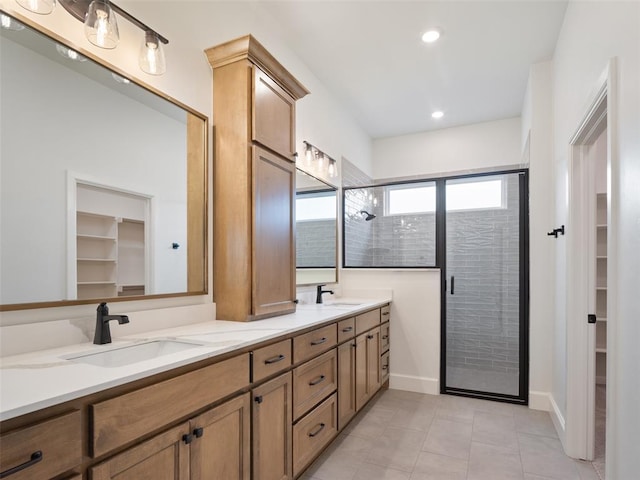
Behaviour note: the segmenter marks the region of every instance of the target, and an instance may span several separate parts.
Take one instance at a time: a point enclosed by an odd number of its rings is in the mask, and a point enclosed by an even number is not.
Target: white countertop
[[[235,322],[218,320],[170,328],[122,337],[107,345],[95,345],[91,343],[84,343],[0,358],[0,421],[15,417],[77,398],[205,359],[211,358],[339,318],[352,315],[389,303],[391,298],[369,299],[350,299],[337,299],[324,305],[298,305],[296,313],[250,322]],[[199,344],[192,348],[123,366],[113,367],[97,366],[66,358],[124,347],[159,339],[176,339]]]

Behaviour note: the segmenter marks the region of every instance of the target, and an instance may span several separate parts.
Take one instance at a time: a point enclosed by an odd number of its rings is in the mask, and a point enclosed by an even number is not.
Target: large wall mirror
[[[297,285],[311,285],[337,282],[337,192],[335,188],[308,174],[298,169],[296,176],[296,275]]]
[[[12,23],[13,29],[0,29],[0,108],[2,136],[0,155],[0,311],[109,301],[206,293],[207,117],[119,75],[29,26]]]

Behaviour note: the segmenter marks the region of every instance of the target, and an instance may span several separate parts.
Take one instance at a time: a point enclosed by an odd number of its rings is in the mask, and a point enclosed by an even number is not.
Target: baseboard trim
[[[547,411],[547,412],[551,411],[551,407],[550,396],[549,392],[529,391],[529,408],[536,410]]]
[[[435,378],[429,378],[406,375],[394,374],[390,374],[390,388],[427,394],[435,395],[439,395],[439,380]]]
[[[552,394],[548,394],[548,398],[551,406],[550,415],[563,447],[566,452],[566,444],[565,446],[566,437],[565,420]]]

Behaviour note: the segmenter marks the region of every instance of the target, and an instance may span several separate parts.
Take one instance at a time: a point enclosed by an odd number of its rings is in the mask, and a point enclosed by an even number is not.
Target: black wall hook
[[[559,228],[557,228],[546,234],[549,236],[554,236],[556,239],[558,236],[558,234],[565,235],[565,226],[563,225]]]

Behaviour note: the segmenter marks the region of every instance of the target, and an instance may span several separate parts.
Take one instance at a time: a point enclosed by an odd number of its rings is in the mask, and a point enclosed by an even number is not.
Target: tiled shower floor
[[[519,392],[519,375],[514,373],[507,373],[484,371],[459,367],[447,366],[446,370],[447,382],[448,387],[460,388],[479,391],[512,395],[518,396]]]
[[[526,407],[446,395],[432,396],[397,390],[390,390],[380,393],[306,472],[302,478],[318,480],[506,480],[514,479],[531,480],[557,479],[562,480],[599,480],[591,463],[573,460],[565,455],[548,413],[530,410]]]

